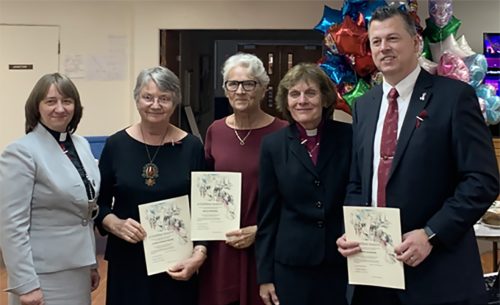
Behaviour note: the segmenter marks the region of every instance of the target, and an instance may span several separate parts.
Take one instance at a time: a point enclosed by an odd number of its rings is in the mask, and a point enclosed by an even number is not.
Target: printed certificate
[[[347,240],[359,242],[362,252],[348,257],[348,275],[350,284],[357,284],[401,289],[405,289],[404,270],[403,263],[397,260],[394,248],[402,242],[399,208],[386,208],[364,207],[344,206],[344,220]]]
[[[240,221],[241,191],[241,173],[231,172],[192,172],[191,189],[191,198],[192,220],[191,235],[193,241],[202,240],[226,240],[225,234],[230,231],[239,229]]]
[[[139,205],[140,222],[147,234],[146,238],[143,242],[148,276],[149,275],[165,272],[171,266],[178,262],[191,256],[193,248],[190,235],[190,219],[189,200],[187,195],[183,196]]]

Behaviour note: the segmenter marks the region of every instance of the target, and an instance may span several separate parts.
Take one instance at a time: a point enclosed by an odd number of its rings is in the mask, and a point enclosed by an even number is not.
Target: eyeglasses
[[[141,99],[145,102],[149,104],[153,104],[156,99],[160,105],[161,104],[164,105],[169,103],[173,100],[171,95],[166,95],[156,96],[149,94],[143,94],[142,96],[141,94]]]
[[[258,82],[254,80],[236,81],[233,80],[229,80],[224,83],[224,88],[228,91],[233,92],[237,91],[240,85],[242,85],[243,90],[246,91],[253,91],[256,87],[258,83]]]
[[[71,105],[75,103],[75,100],[71,98],[60,98],[50,97],[43,100],[41,101],[45,104],[50,106],[53,105],[57,104],[59,101],[64,105]]]

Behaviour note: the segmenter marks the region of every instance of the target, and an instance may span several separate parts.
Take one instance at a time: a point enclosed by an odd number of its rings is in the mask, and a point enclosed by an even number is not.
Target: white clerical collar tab
[[[59,138],[59,142],[62,142],[66,141],[67,136],[67,132],[62,132],[61,134],[60,132]]]
[[[305,132],[306,130],[306,135],[310,137],[318,135],[317,134],[317,128],[315,129],[307,130],[306,128]]]

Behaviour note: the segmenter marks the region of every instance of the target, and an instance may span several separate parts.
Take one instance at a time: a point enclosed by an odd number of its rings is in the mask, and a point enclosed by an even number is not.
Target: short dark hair
[[[280,111],[284,118],[293,123],[294,121],[288,109],[288,95],[289,89],[301,81],[312,82],[318,85],[321,93],[321,99],[323,106],[323,117],[327,116],[328,117],[332,115],[337,99],[337,93],[334,85],[330,78],[329,78],[317,64],[309,63],[299,63],[293,67],[288,71],[280,82],[278,88],[275,100],[278,111]]]
[[[51,85],[55,85],[59,93],[65,98],[70,98],[74,100],[74,114],[66,129],[67,132],[74,133],[82,117],[83,109],[78,91],[73,82],[65,75],[58,73],[44,74],[37,82],[33,88],[25,104],[25,132],[26,134],[30,132],[36,127],[40,120],[39,104],[45,99]]]
[[[387,19],[391,18],[395,16],[400,16],[404,22],[407,32],[412,36],[418,35],[417,34],[416,26],[414,20],[407,12],[402,10],[397,7],[399,6],[391,5],[387,6],[381,6],[376,9],[373,13],[370,22],[369,20],[368,29],[373,21],[383,21]]]

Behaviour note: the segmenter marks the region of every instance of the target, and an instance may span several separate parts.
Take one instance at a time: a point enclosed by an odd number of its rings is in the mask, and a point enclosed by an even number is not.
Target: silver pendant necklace
[[[233,129],[236,136],[239,141],[239,143],[241,146],[245,145],[245,142],[251,133],[252,130],[250,129],[247,133],[243,138],[241,138],[237,130],[235,129]]]
[[[313,157],[313,153],[316,151],[320,144],[319,140],[318,143],[317,141],[313,148],[309,149],[307,145],[308,139],[304,139],[299,143],[303,145],[304,145],[309,156],[311,158]]]
[[[320,143],[318,141],[313,148],[311,150],[307,149],[307,145],[306,148],[306,149],[310,158],[314,157],[313,156],[313,154],[318,147],[319,147]]]

